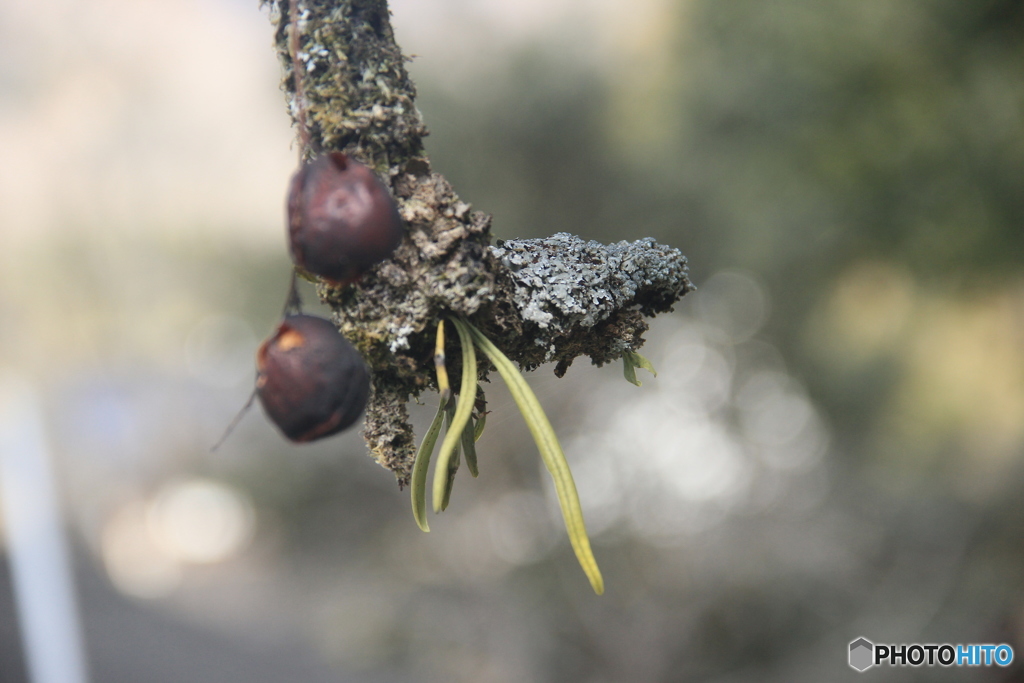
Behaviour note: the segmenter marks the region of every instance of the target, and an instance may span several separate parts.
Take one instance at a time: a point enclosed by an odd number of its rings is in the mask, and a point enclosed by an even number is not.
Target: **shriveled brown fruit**
[[[288,197],[288,226],[289,246],[294,263],[301,268],[336,284],[346,284],[353,281],[372,266],[390,256],[402,239],[404,230],[395,202],[382,181],[366,166],[341,153],[326,153],[305,164],[292,178]]]
[[[257,370],[256,393],[266,414],[288,439],[297,442],[308,442],[332,435],[350,426],[359,418],[366,406],[370,384],[369,370],[359,353],[338,331],[331,322],[323,318],[302,314],[289,316],[282,321],[273,335],[262,344],[257,353]]]

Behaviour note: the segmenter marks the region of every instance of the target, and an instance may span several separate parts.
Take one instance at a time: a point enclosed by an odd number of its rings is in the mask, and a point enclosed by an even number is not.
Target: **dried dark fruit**
[[[301,168],[292,178],[288,199],[288,227],[290,251],[295,265],[336,284],[348,284],[375,264],[389,257],[401,241],[404,231],[396,205],[384,184],[369,168],[341,153],[330,153],[321,155]]]
[[[257,353],[257,370],[256,393],[268,417],[293,442],[307,442],[332,435],[352,425],[364,411],[369,393],[370,379],[369,371],[358,351],[324,318],[300,314],[285,317],[271,337],[262,344]]]

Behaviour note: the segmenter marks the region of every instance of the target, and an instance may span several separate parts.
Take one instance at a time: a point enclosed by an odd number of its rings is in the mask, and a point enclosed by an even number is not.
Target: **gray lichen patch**
[[[645,318],[667,310],[690,289],[686,260],[679,251],[647,239],[604,246],[563,233],[541,240],[513,240],[491,247],[490,217],[461,200],[443,177],[432,170],[421,145],[426,130],[414,105],[415,89],[404,68],[404,58],[394,41],[385,0],[290,0],[299,3],[299,61],[312,149],[344,152],[374,168],[390,187],[407,231],[395,253],[352,285],[340,288],[323,283],[317,288],[322,299],[331,307],[338,329],[356,345],[373,371],[371,398],[367,408],[364,434],[372,455],[404,484],[408,483],[416,448],[405,404],[427,389],[436,389],[433,359],[435,328],[444,317],[459,316],[469,320],[511,359],[527,370],[552,361],[561,377],[576,357],[587,356],[598,366],[642,347]],[[289,0],[271,1],[278,53],[285,70],[283,85],[293,117],[299,112],[289,42]],[[449,335],[448,370],[453,386],[458,386],[462,371],[456,334]],[[477,369],[484,380],[491,367],[483,360]]]
[[[508,271],[515,287],[513,300],[525,321],[535,322],[541,333],[534,341],[543,347],[550,332],[563,333],[575,326],[591,328],[621,309],[636,305],[649,315],[661,311],[692,288],[687,278],[687,260],[679,250],[658,244],[650,237],[633,242],[623,241],[609,245],[584,240],[568,233],[558,233],[548,238],[525,240],[508,240],[492,248],[492,252]]]
[[[549,238],[506,241],[490,248],[498,263],[496,278],[498,293],[494,305],[487,310],[488,318],[473,321],[498,343],[506,354],[528,370],[555,361],[555,374],[562,377],[576,357],[587,356],[598,366],[621,358],[625,352],[638,350],[644,343],[643,334],[648,328],[645,318],[670,310],[675,302],[693,288],[688,279],[686,258],[676,249],[658,244],[651,238],[606,245],[561,232]]]

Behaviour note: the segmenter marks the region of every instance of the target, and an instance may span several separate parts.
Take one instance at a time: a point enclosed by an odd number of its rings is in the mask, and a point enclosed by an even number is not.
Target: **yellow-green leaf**
[[[583,570],[597,595],[604,592],[603,579],[590,545],[575,485],[569,467],[553,429],[538,400],[519,370],[484,334],[465,320],[452,319],[453,323],[461,333],[464,328],[480,348],[489,358],[507,385],[537,445],[545,465],[554,480],[555,488],[572,547]]]
[[[462,348],[462,375],[457,406],[448,431],[440,448],[435,466],[432,502],[435,513],[441,511],[445,496],[446,481],[448,477],[449,462],[461,438],[462,433],[470,419],[475,399],[475,391],[477,379],[477,367],[475,350],[472,338],[469,333],[459,321],[452,319],[460,338],[460,344]]]

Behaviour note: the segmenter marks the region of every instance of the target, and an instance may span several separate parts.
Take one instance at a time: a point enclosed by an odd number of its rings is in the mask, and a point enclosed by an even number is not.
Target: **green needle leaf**
[[[442,398],[439,404],[437,412],[417,451],[412,471],[410,487],[413,512],[415,521],[422,531],[429,532],[429,527],[426,517],[425,486],[427,474],[432,453],[443,422],[445,411],[446,401]]]
[[[626,380],[632,384],[640,387],[642,384],[637,378],[635,372],[636,366],[629,360],[628,352],[622,356],[623,364],[623,373]]]
[[[623,365],[623,372],[626,380],[637,386],[642,386],[642,382],[637,379],[635,372],[635,368],[641,368],[646,370],[656,377],[657,373],[650,361],[637,352],[627,351],[622,355]]]
[[[488,413],[486,409],[487,405],[486,398],[483,390],[478,384],[477,389],[476,401],[474,407],[474,412],[476,416],[475,421],[473,438],[474,442],[480,439],[484,431],[486,424],[486,417]]]
[[[459,335],[462,349],[462,375],[458,402],[450,427],[440,448],[435,466],[432,499],[434,511],[438,512],[442,510],[450,460],[461,438],[462,433],[470,419],[476,394],[477,366],[475,348],[469,332],[458,320],[453,318],[452,321]]]
[[[443,403],[446,402],[450,395],[450,389],[446,366],[445,347],[445,337],[444,322],[442,319],[438,324],[436,338],[434,360],[439,392]]]
[[[452,456],[449,461],[441,505],[441,511],[445,511],[449,504],[455,476],[460,465],[460,450],[459,443],[457,442]],[[446,431],[450,431],[455,411],[453,403],[449,402],[445,411],[445,421]]]
[[[540,452],[542,458],[553,479],[570,541],[580,564],[596,593],[601,595],[604,590],[603,579],[590,546],[575,485],[569,467],[553,429],[540,404],[519,370],[489,339],[467,321],[451,319],[461,336],[464,328],[480,348],[490,359],[506,383],[523,416]]]
[[[461,440],[462,450],[465,456],[467,466],[471,474],[474,478],[478,477],[477,458],[475,448],[475,427],[472,418],[467,424],[462,433]]]
[[[480,439],[484,431],[486,424],[486,417],[487,413],[483,413],[477,421],[474,427],[474,442]]]

